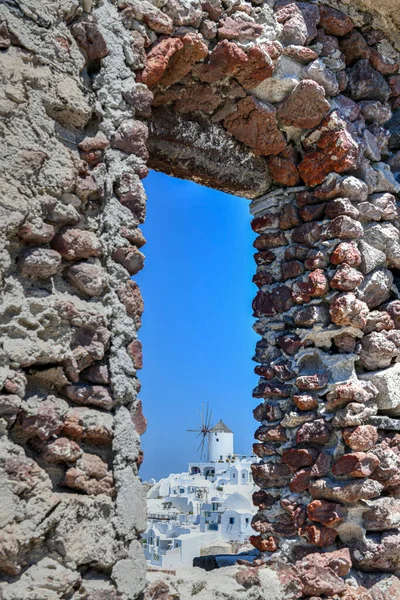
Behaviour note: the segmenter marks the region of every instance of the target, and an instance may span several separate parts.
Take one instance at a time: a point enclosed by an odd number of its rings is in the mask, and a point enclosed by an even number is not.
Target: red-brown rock
[[[296,378],[296,385],[302,390],[320,390],[324,388],[328,383],[329,379],[328,375],[324,374],[317,374],[313,375],[308,375],[300,376]]]
[[[34,397],[32,401],[28,401],[21,414],[19,424],[25,435],[29,437],[36,437],[43,441],[59,434],[62,429],[66,411],[68,408],[66,402],[53,396],[49,396],[44,400],[37,402]]]
[[[322,419],[317,419],[313,421],[303,424],[298,430],[296,434],[296,444],[306,443],[323,444],[328,443],[331,437],[332,429],[330,425]]]
[[[136,339],[127,346],[127,352],[132,359],[134,367],[137,371],[143,368],[142,345],[140,340]]]
[[[336,476],[341,476],[345,475],[351,477],[369,477],[379,465],[379,459],[372,454],[360,452],[353,452],[355,453],[345,454],[334,463],[332,469],[332,473]]]
[[[300,566],[304,567],[311,566],[317,566],[322,568],[329,569],[341,577],[343,577],[349,573],[352,566],[351,556],[348,548],[344,548],[342,549],[327,553],[318,553],[308,554],[300,563],[296,562],[296,567]]]
[[[134,246],[125,246],[119,248],[113,252],[112,257],[114,261],[120,264],[127,270],[130,275],[134,275],[138,273],[144,266],[145,256]]]
[[[310,302],[311,298],[316,298],[323,297],[329,290],[329,286],[328,281],[321,269],[316,269],[307,275],[306,281],[300,282],[295,282],[292,287],[292,296],[296,303]]]
[[[347,428],[342,431],[342,435],[345,442],[353,451],[367,451],[373,448],[376,444],[378,440],[378,432],[377,428],[371,425],[361,425],[354,428]]]
[[[197,111],[201,111],[210,114],[214,112],[225,100],[220,94],[218,90],[214,90],[211,86],[197,82],[192,85],[186,87],[179,93],[179,97],[175,104],[175,110],[183,114]]]
[[[144,123],[138,120],[125,120],[119,127],[111,139],[111,146],[128,154],[133,154],[147,162],[149,156],[146,144],[148,136],[148,128]]]
[[[374,399],[378,394],[377,390],[372,384],[367,385],[363,382],[359,381],[351,381],[338,384],[327,394],[326,410],[331,411],[344,406],[351,402],[356,402],[362,404]]]
[[[338,335],[333,338],[334,343],[339,353],[349,354],[350,353],[354,353],[357,343],[357,339],[345,332]]]
[[[320,204],[311,204],[303,206],[300,212],[301,218],[306,222],[317,220],[323,217],[325,210],[325,202]]]
[[[250,90],[256,87],[259,83],[272,76],[274,69],[274,64],[272,60],[273,52],[268,44],[257,44],[249,50],[246,57],[247,59],[245,63],[241,65],[234,75],[236,79],[246,90]]]
[[[308,246],[312,247],[315,243],[319,241],[321,235],[322,229],[320,223],[313,223],[305,223],[294,229],[292,233],[292,241],[296,243],[306,244]]]
[[[342,12],[338,10],[322,4],[319,8],[320,12],[320,24],[328,35],[336,36],[340,37],[344,36],[352,31],[354,27],[352,20]]]
[[[325,213],[328,218],[333,219],[338,216],[342,215],[346,215],[354,219],[357,219],[359,215],[359,212],[347,198],[337,198],[329,201],[326,205]]]
[[[120,286],[118,290],[118,296],[121,302],[124,304],[126,312],[135,322],[136,329],[139,329],[141,325],[141,318],[144,308],[144,302],[139,288],[137,283],[131,280],[130,280],[125,284]]]
[[[333,544],[337,536],[337,532],[333,529],[325,527],[321,527],[314,525],[310,525],[312,526],[307,526],[301,529],[301,534],[305,536],[309,544],[311,544],[321,548]]]
[[[82,455],[82,451],[77,443],[64,437],[61,437],[48,443],[45,448],[43,454],[43,459],[47,462],[53,463],[74,462]]]
[[[371,48],[370,55],[370,63],[373,68],[377,71],[384,75],[392,75],[398,71],[399,63],[394,59],[383,55],[379,52],[373,48]]]
[[[201,64],[195,67],[194,71],[201,81],[208,83],[214,83],[230,75],[232,75],[248,62],[248,58],[245,52],[235,43],[227,40],[223,40],[214,47],[207,64]]]
[[[117,196],[121,204],[130,210],[135,219],[140,223],[144,222],[146,214],[146,195],[142,184],[139,178],[136,174],[129,172],[123,172],[117,183],[116,190]],[[131,241],[130,236],[124,236]],[[133,243],[138,246],[134,241]]]
[[[357,270],[345,263],[338,266],[335,273],[330,282],[330,286],[335,289],[342,291],[350,291],[356,289],[363,282],[364,278],[362,274]]]
[[[253,276],[252,281],[259,288],[261,288],[266,285],[270,285],[276,281],[273,276],[269,273],[264,271],[259,271]]]
[[[283,262],[281,266],[282,273],[282,277],[284,281],[290,279],[296,278],[304,273],[304,267],[302,263],[296,260],[287,262]]]
[[[260,291],[257,294],[252,303],[253,316],[257,317],[268,316],[274,316],[277,312],[273,304],[272,298],[272,294]]]
[[[128,29],[134,29],[130,25],[134,20],[142,21],[151,29],[156,33],[168,35],[173,32],[173,22],[172,18],[155,6],[148,0],[133,0],[133,2],[120,2],[119,7],[125,9],[122,13],[122,21]]]
[[[82,378],[86,381],[92,383],[100,384],[102,385],[106,385],[110,383],[110,376],[108,366],[105,364],[96,363],[82,372]]]
[[[101,296],[105,288],[107,280],[106,277],[106,273],[102,267],[88,263],[82,262],[83,263],[76,264],[69,268],[66,273],[66,277],[73,287],[79,291],[91,297]]]
[[[55,233],[55,229],[53,225],[42,222],[33,222],[35,223],[26,222],[18,231],[18,237],[25,243],[33,243],[37,244],[46,243],[50,242],[53,238]]]
[[[318,402],[317,398],[311,395],[302,394],[300,395],[293,395],[293,401],[297,408],[302,411],[308,411],[313,410],[318,407]]]
[[[301,346],[301,342],[299,337],[295,334],[287,334],[280,336],[276,339],[278,346],[288,354],[293,356],[298,351]]]
[[[277,156],[268,157],[267,161],[269,172],[272,178],[275,182],[288,187],[295,186],[300,183],[300,176],[296,164],[289,158],[285,158],[279,155]]]
[[[255,439],[256,439],[262,442],[282,442],[286,441],[286,433],[285,429],[281,425],[270,427],[263,425],[256,430],[254,435]]]
[[[330,260],[331,264],[338,265],[344,263],[352,267],[358,267],[361,263],[361,255],[359,250],[354,242],[341,242],[335,249],[331,255]]]
[[[253,504],[261,509],[259,510],[264,510],[271,507],[275,503],[275,499],[273,495],[267,493],[263,490],[258,490],[253,493],[252,498]]]
[[[151,106],[153,102],[154,98],[153,94],[144,84],[140,83],[134,83],[130,89],[122,94],[125,100],[129,105],[133,107],[135,111],[135,115],[142,117],[149,117],[151,114]]]
[[[281,208],[280,212],[279,223],[279,227],[284,230],[291,229],[300,225],[301,221],[299,217],[298,211],[296,207],[291,203],[287,203]],[[285,150],[282,154],[288,154]]]
[[[292,467],[307,467],[313,465],[318,455],[318,451],[314,449],[304,449],[290,448],[292,449],[285,450],[282,454],[282,461]]]
[[[131,413],[131,418],[136,430],[139,435],[143,435],[147,428],[147,420],[143,414],[142,407],[142,401],[139,399]]]
[[[327,116],[317,128],[306,137],[303,143],[306,153],[298,168],[301,176],[303,180],[307,185],[312,187],[319,184],[324,180],[325,176],[332,172],[340,173],[356,167],[358,156],[358,146],[348,129],[346,123],[341,119],[335,110]]]
[[[337,325],[351,325],[363,329],[366,324],[366,318],[369,312],[367,305],[363,302],[357,299],[355,295],[351,293],[345,293],[337,296],[333,301],[330,306],[329,312],[333,323]]]
[[[257,250],[266,250],[283,246],[287,245],[287,240],[285,234],[282,232],[276,232],[272,233],[268,233],[260,235],[254,242],[253,245]],[[268,216],[265,216],[264,223],[268,220]]]
[[[208,54],[208,48],[202,39],[201,35],[194,33],[187,33],[179,38],[182,43],[182,47],[178,48],[170,58],[166,67],[158,83],[166,87],[168,87],[184,78],[191,70],[195,63],[205,58]]]
[[[332,239],[337,238],[347,240],[358,239],[364,236],[364,232],[361,223],[346,215],[341,215],[336,217],[331,221],[328,224],[325,228],[322,238],[325,239]]]
[[[257,24],[251,21],[246,20],[242,18],[240,12],[235,12],[232,16],[228,16],[221,20],[220,19],[218,30],[218,38],[220,39],[235,40],[241,42],[253,40],[262,34],[263,29],[262,25]]]
[[[261,102],[252,96],[248,96],[238,102],[236,112],[228,116],[224,121],[224,125],[229,132],[237,139],[253,149],[256,155],[278,155],[286,146],[286,142],[285,138],[278,128],[276,121],[276,110],[270,103]]]
[[[295,493],[299,493],[303,492],[308,489],[309,481],[310,483],[311,469],[302,469],[296,473],[291,479],[289,483],[289,487],[290,491]]]
[[[80,405],[95,406],[110,411],[114,404],[113,400],[107,387],[95,385],[93,386],[89,385],[79,384],[77,385],[70,385],[65,388],[64,391],[67,397],[75,403]]]
[[[310,129],[318,125],[331,108],[329,103],[326,99],[324,90],[322,86],[312,80],[302,80],[294,89],[291,93],[281,104],[278,109],[277,114],[278,118],[286,125],[290,125],[296,127]]]
[[[368,45],[365,39],[359,31],[353,30],[350,34],[339,41],[340,47],[341,52],[344,54],[346,65],[349,66],[353,65],[357,60],[365,58],[368,59],[370,56],[371,49]]]
[[[250,589],[252,587],[261,585],[260,578],[258,572],[256,568],[247,568],[239,571],[235,574],[235,578],[238,584],[242,586],[246,589]]]
[[[295,45],[291,44],[283,48],[283,55],[293,59],[303,64],[307,64],[312,61],[318,59],[318,54],[311,48],[304,46]]]
[[[292,473],[289,467],[285,464],[263,463],[258,463],[251,466],[254,481],[257,486],[264,488],[285,487],[289,483]]]
[[[254,255],[254,259],[257,265],[259,266],[272,264],[276,258],[275,254],[268,250],[266,251],[261,251],[255,254]]]
[[[183,49],[183,41],[179,38],[171,38],[163,38],[154,44],[150,51],[147,55],[145,68],[138,74],[137,80],[145,84],[150,88],[154,87],[160,80],[164,74],[172,58],[177,51]]]
[[[321,452],[318,457],[311,469],[311,478],[318,478],[329,474],[331,469],[332,463],[332,456],[325,452]]]
[[[21,274],[25,276],[40,279],[46,279],[56,274],[61,265],[62,259],[60,253],[51,249],[38,247],[40,248],[25,249],[27,250],[22,251],[18,257],[18,268]]]
[[[393,97],[398,97],[400,94],[400,76],[399,75],[395,76],[389,77],[388,81],[391,92],[390,91],[390,96]]]
[[[291,291],[289,287],[284,285],[279,285],[274,287],[271,293],[273,305],[275,309],[278,313],[282,313],[288,311],[294,304],[291,294]]]
[[[261,536],[254,536],[254,535],[249,538],[250,543],[261,552],[275,552],[278,548],[277,541],[271,536],[265,539]]]
[[[82,491],[88,494],[98,495],[99,494],[114,495],[113,479],[112,475],[108,470],[107,465],[99,456],[85,453],[79,458],[74,467],[67,470],[64,480],[64,484],[68,487]]]
[[[340,524],[347,515],[347,510],[337,503],[329,502],[322,500],[314,500],[307,506],[307,515],[309,520],[317,522],[328,527],[333,527]]]
[[[85,52],[89,61],[96,61],[103,58],[109,54],[109,50],[106,41],[95,23],[82,21],[72,26],[71,31],[78,44]]]
[[[333,482],[323,479],[318,479],[310,483],[309,489],[310,495],[315,499],[321,499],[332,500],[337,502],[341,502],[345,504],[353,504],[360,500],[366,500],[379,497],[383,489],[383,485],[378,482],[371,479],[363,479],[351,481]]]

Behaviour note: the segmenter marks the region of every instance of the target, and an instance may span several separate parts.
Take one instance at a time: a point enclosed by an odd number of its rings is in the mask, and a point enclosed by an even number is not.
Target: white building
[[[208,437],[209,461],[214,463],[226,461],[226,459],[233,455],[233,432],[220,420],[211,430]]]
[[[235,455],[233,451],[233,432],[221,421],[209,432],[209,462],[188,463],[188,473],[172,474],[153,485],[147,494],[148,514],[148,526],[143,538],[145,556],[149,564],[167,569],[182,566],[191,566],[194,558],[200,555],[202,548],[226,542],[246,543],[252,532],[251,521],[256,510],[252,503],[252,494],[255,489],[251,473],[251,465],[256,457]]]

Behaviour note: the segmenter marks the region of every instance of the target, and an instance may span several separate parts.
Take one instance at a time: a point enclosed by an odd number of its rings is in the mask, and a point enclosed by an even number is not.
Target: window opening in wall
[[[151,172],[144,182],[148,197],[146,221],[141,228],[148,242],[143,250],[146,256],[146,268],[134,277],[140,287],[145,306],[139,337],[143,347],[143,368],[140,375],[142,386],[140,394],[148,427],[142,439],[144,461],[141,467],[142,480],[159,479],[173,473],[188,472],[188,462],[201,463],[197,450],[198,441],[185,431],[194,423],[203,402],[208,402],[213,413],[214,424],[221,419],[234,433],[234,452],[250,456],[255,422],[243,399],[257,382],[250,357],[259,338],[252,330],[253,322],[251,304],[256,292],[252,279],[255,269],[252,246],[255,236],[250,227],[249,200],[233,196],[156,172]],[[221,454],[225,447],[221,446],[214,460],[226,460],[232,453],[232,448]],[[215,432],[216,443],[224,444],[222,436]],[[230,386],[233,371],[235,375],[235,384]]]
[[[149,511],[161,520],[152,524],[167,538],[182,539],[181,553],[170,555],[173,543],[162,547],[156,556],[144,543],[144,553],[148,563],[166,568],[190,555],[186,545],[191,532],[208,536],[206,546],[214,539],[223,541],[227,526],[235,524],[235,517],[223,518],[227,510],[238,511],[244,505],[255,512],[256,508],[249,505],[254,483],[240,479],[240,471],[231,472],[231,466],[244,460],[252,462],[251,454],[254,426],[253,416],[244,400],[257,381],[251,360],[258,337],[253,331],[252,304],[256,289],[252,281],[256,266],[253,257],[253,233],[250,226],[249,201],[205,188],[190,182],[178,180],[153,171],[144,182],[148,196],[147,218],[141,229],[148,242],[145,248],[146,266],[135,278],[140,287],[145,306],[139,338],[143,346],[143,365],[140,396],[149,427],[141,439],[145,457],[139,473],[147,488]],[[197,450],[199,441],[185,430],[194,426],[202,403],[207,403],[212,411],[212,420],[205,447],[206,455],[200,456]],[[242,533],[230,534],[229,543],[245,542]],[[195,556],[200,556],[202,544],[191,538],[197,549]],[[166,499],[172,501],[166,509]]]

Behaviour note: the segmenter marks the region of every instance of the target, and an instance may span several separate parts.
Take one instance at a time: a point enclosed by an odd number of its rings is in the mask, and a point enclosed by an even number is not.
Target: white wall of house
[[[224,541],[240,541],[244,542],[252,533],[251,522],[253,515],[251,512],[238,511],[229,509],[221,515],[220,538]]]

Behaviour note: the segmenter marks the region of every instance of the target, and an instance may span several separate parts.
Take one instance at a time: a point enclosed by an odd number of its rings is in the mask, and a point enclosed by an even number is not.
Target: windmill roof
[[[218,431],[228,433],[233,433],[232,430],[229,429],[221,419],[211,430],[211,432],[216,432]]]

